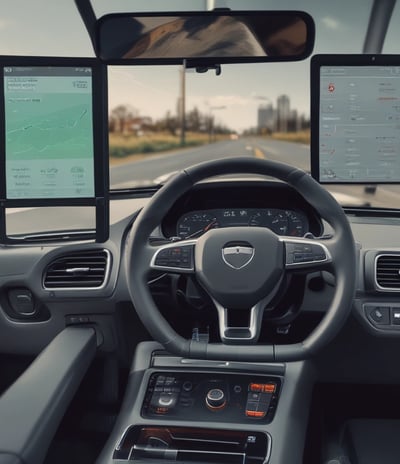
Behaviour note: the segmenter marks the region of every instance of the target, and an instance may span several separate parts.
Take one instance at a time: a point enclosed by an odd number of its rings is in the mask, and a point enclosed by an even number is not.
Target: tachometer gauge
[[[185,239],[198,237],[212,228],[218,228],[219,226],[218,222],[214,214],[210,213],[202,212],[193,212],[185,215],[180,218],[177,225],[177,234],[180,238]]]

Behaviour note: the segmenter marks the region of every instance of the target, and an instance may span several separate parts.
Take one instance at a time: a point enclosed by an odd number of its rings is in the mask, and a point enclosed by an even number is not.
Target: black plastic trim
[[[10,454],[25,464],[36,464],[43,461],[52,438],[72,398],[96,353],[96,338],[95,331],[91,328],[84,328],[68,327],[61,332],[43,351],[20,377],[3,395],[0,399],[0,423],[3,424],[0,436],[0,454]]]

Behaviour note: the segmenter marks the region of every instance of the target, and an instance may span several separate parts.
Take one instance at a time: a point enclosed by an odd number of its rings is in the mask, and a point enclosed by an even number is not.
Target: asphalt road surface
[[[249,156],[263,158],[290,164],[310,172],[310,149],[308,145],[254,137],[235,140],[218,142],[213,144],[146,157],[145,159],[112,167],[110,171],[111,188],[121,188],[146,185],[167,174],[171,174],[184,168],[201,162],[221,158],[241,156]],[[372,193],[362,186],[352,185],[335,185],[329,189],[341,204],[347,206],[369,206],[391,208],[400,208],[400,185],[390,185],[380,186]]]
[[[111,168],[110,173],[111,188],[119,188],[147,184],[166,174],[178,171],[186,167],[202,162],[220,158],[228,158],[242,156],[256,156],[288,163],[309,170],[309,146],[279,141],[267,141],[256,138],[242,138],[237,140],[224,141],[189,149],[180,150],[148,157],[138,161],[126,163]]]

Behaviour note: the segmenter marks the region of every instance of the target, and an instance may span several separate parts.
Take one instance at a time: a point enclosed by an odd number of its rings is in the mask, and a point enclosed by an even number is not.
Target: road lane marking
[[[266,157],[263,151],[260,149],[256,147],[254,149],[254,156],[259,159],[265,159]]]
[[[275,156],[278,156],[282,153],[278,150],[274,149],[269,146],[264,146],[266,145],[262,146],[262,149],[266,151]]]

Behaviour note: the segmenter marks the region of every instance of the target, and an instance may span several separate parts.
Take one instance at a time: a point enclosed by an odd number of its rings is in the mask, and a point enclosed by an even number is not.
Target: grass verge
[[[109,147],[110,157],[115,158],[125,158],[131,155],[139,154],[144,155],[168,151],[180,148],[182,148],[180,137],[169,135],[171,134],[161,133],[145,135],[139,137],[134,135],[126,135],[111,133],[109,137]],[[202,145],[208,143],[208,134],[197,134],[187,133],[184,148]]]
[[[288,133],[284,133],[278,132],[274,133],[270,136],[269,137],[273,139],[291,142],[306,144],[310,144],[310,132],[309,130],[306,130],[302,131]]]

